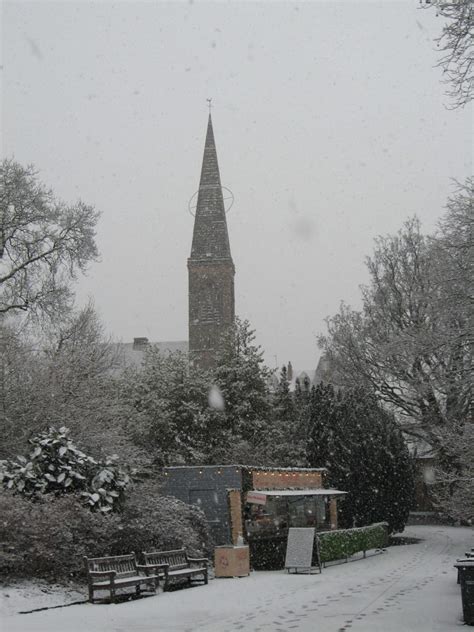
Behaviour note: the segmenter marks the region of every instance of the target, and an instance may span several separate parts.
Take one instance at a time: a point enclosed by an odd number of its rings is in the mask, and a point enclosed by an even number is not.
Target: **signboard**
[[[266,494],[251,491],[247,493],[247,502],[253,504],[265,505],[267,500],[267,498]]]
[[[313,549],[315,537],[315,528],[290,528],[288,532],[288,537],[285,564],[285,568],[289,573],[292,569],[296,574],[299,571],[308,571],[311,573],[312,567]],[[318,559],[319,570],[321,568]]]

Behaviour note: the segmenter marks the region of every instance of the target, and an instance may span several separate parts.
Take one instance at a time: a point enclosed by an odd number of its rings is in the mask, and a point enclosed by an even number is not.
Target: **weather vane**
[[[207,98],[206,100],[208,104],[209,112],[210,113],[211,113],[212,103],[212,98]]]

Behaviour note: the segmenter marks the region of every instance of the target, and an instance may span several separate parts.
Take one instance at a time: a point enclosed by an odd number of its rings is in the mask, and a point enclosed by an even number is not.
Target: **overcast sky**
[[[363,258],[371,252],[376,235],[396,232],[406,218],[417,213],[427,231],[433,230],[452,187],[451,178],[462,179],[472,171],[470,111],[448,111],[434,41],[444,22],[431,10],[420,10],[418,0],[327,2],[298,3],[110,2],[4,2],[2,20],[2,154],[37,166],[43,180],[68,202],[81,198],[102,212],[97,238],[101,259],[78,284],[79,303],[92,297],[109,333],[125,342],[142,335],[152,340],[188,339],[187,258],[190,253],[193,223],[187,204],[198,186],[207,120],[206,98],[213,97],[213,119],[222,183],[233,191],[236,201],[227,219],[236,271],[236,312],[251,321],[271,367],[291,360],[297,368],[314,369],[319,355],[315,336],[324,330],[324,318],[336,312],[341,300],[360,306],[358,285],[368,280]]]

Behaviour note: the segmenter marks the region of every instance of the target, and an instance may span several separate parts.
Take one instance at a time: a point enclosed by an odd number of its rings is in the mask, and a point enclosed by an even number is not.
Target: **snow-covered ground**
[[[453,562],[474,544],[474,529],[436,526],[408,527],[402,536],[423,539],[415,544],[391,547],[384,553],[326,568],[321,575],[288,575],[281,571],[252,573],[250,577],[237,579],[215,579],[206,586],[198,586],[114,605],[79,604],[27,614],[18,614],[19,610],[69,603],[85,597],[72,591],[59,593],[52,588],[50,593],[41,593],[34,583],[4,590],[9,596],[2,599],[2,632],[128,632],[132,630],[139,632],[232,632],[240,630],[247,632],[314,632],[318,630],[326,632],[452,632],[462,625],[461,597]]]

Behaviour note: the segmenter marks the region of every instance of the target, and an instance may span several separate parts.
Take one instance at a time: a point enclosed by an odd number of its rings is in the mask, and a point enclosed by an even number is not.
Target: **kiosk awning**
[[[247,502],[254,504],[265,504],[267,496],[275,497],[290,496],[338,496],[347,494],[347,492],[334,489],[324,489],[321,488],[317,489],[290,489],[268,490],[252,490],[247,493]]]
[[[346,494],[348,493],[343,491],[332,489],[324,489],[321,488],[317,489],[293,489],[271,490],[254,490],[248,493],[264,494],[268,496],[299,496],[320,495],[324,496],[329,495],[337,495]]]

